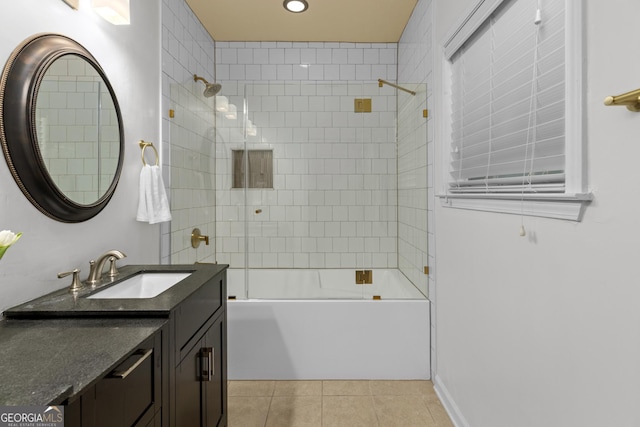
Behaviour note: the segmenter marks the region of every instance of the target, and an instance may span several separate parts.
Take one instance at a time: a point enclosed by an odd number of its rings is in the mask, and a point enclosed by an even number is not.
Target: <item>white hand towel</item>
[[[168,221],[172,219],[161,173],[159,166],[155,165],[144,165],[140,173],[139,198],[138,210],[136,220],[147,223],[152,224]]]

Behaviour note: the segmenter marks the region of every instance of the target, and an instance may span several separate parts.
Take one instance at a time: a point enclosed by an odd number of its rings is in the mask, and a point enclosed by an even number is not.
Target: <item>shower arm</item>
[[[397,85],[395,84],[382,79],[378,79],[379,87],[383,87],[384,84],[406,92],[414,96],[416,95],[416,92]]]

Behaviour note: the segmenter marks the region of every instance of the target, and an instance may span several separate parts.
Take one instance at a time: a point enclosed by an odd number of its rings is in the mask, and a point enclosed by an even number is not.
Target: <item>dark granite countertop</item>
[[[54,292],[5,311],[4,316],[8,318],[16,318],[89,317],[168,317],[170,311],[198,289],[212,277],[225,270],[228,266],[224,264],[195,264],[191,265],[131,265],[118,268],[121,274],[112,281],[104,275],[103,282],[94,288],[87,287],[74,295],[67,288]],[[145,272],[193,272],[190,276],[180,282],[154,298],[138,299],[87,299],[86,296],[104,289],[138,273]]]
[[[146,339],[159,330],[165,323],[166,319],[151,319],[139,318],[119,319],[102,319],[0,320],[0,406],[60,404],[66,399],[76,395],[112,370],[126,356]]]

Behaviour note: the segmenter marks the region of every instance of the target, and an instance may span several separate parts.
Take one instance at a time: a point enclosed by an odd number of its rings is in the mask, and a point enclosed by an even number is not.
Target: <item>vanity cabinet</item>
[[[174,381],[171,426],[184,426],[223,427],[227,425],[226,324],[226,273],[222,273],[201,288],[192,296],[177,308],[172,319],[176,336]]]
[[[98,380],[93,377],[68,399],[65,416],[67,426],[100,427],[139,426],[186,427],[227,427],[227,362],[226,358],[227,324],[226,304],[227,300],[226,273],[227,265],[207,264],[190,265],[146,266],[122,266],[117,283],[134,275],[149,272],[190,273],[187,277],[155,297],[143,298],[87,298],[98,290],[86,289],[74,296],[64,289],[5,311],[5,316],[14,320],[90,318],[105,324],[117,323],[163,321],[160,337],[149,338],[153,349],[152,354],[146,351],[152,347],[125,349],[104,370],[113,365],[115,371]],[[120,371],[128,371],[135,364],[135,369],[124,378],[117,380],[113,378]],[[90,358],[79,360],[80,364],[91,363]],[[144,335],[138,343],[150,335]],[[121,354],[129,354],[122,360]]]
[[[227,427],[226,304],[226,271],[222,271],[211,278],[167,313],[168,321],[160,337],[152,337],[141,346],[135,349],[108,374],[73,402],[69,402],[65,411],[66,426],[99,427],[157,427]],[[137,316],[152,315],[141,311]]]
[[[226,425],[226,386],[224,343],[224,331],[226,327],[223,314],[208,324],[206,331],[193,339],[175,370],[176,384],[176,411],[175,426],[193,426],[220,427]]]

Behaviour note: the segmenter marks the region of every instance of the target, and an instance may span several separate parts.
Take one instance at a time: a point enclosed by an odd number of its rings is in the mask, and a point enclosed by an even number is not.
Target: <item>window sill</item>
[[[462,194],[438,194],[443,207],[483,211],[541,217],[575,221],[581,221],[586,206],[593,200],[593,195],[589,193],[582,193],[578,194],[559,194],[525,195],[524,196],[511,194],[466,195]]]

